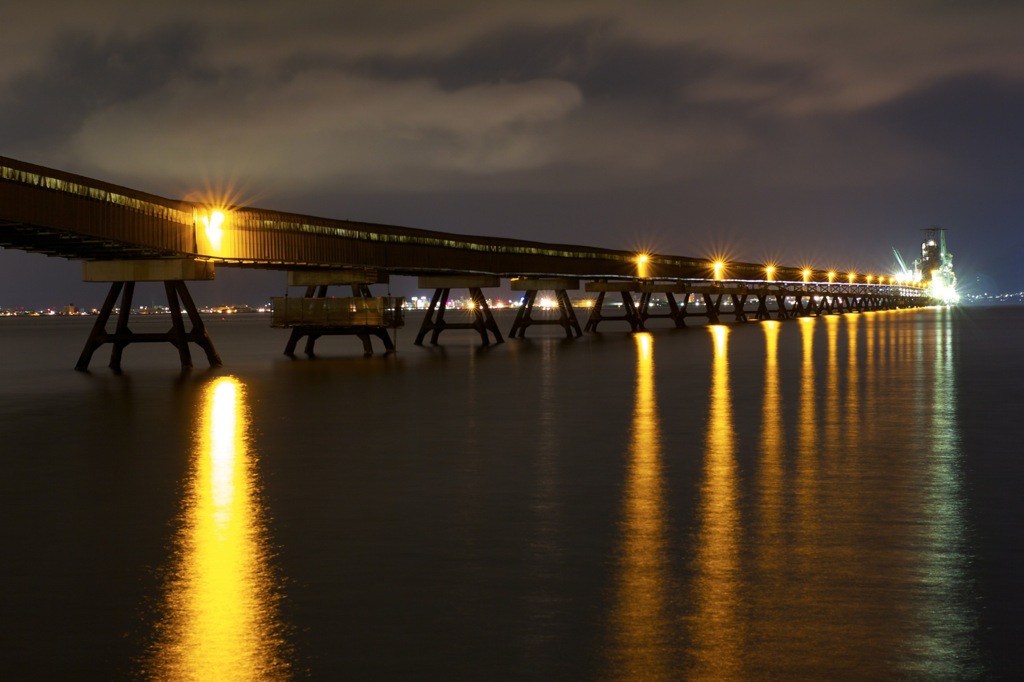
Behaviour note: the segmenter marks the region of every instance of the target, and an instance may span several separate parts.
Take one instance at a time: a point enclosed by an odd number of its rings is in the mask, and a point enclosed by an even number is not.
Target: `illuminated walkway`
[[[83,279],[111,283],[110,293],[77,367],[87,369],[92,353],[106,342],[114,345],[111,367],[119,368],[122,348],[134,342],[169,342],[178,348],[183,366],[191,366],[188,343],[200,345],[212,365],[220,362],[183,282],[212,279],[218,266],[287,269],[291,286],[306,286],[306,299],[327,298],[327,286],[351,286],[354,299],[372,298],[369,285],[387,282],[390,275],[418,276],[420,287],[436,291],[416,342],[421,344],[429,333],[432,344],[445,329],[472,328],[479,332],[484,343],[503,341],[481,291],[510,279],[513,290],[527,292],[510,334],[521,337],[532,324],[558,323],[570,338],[582,334],[566,292],[583,288],[598,295],[585,328],[596,332],[599,324],[621,319],[634,331],[643,331],[647,320],[663,316],[683,327],[687,315],[699,314],[712,323],[729,314],[736,320],[781,318],[926,305],[929,298],[919,286],[885,277],[761,263],[722,262],[709,259],[457,234],[313,217],[253,208],[169,199],[0,156],[0,246],[84,261]],[[132,334],[126,314],[119,316],[113,333],[105,329],[121,295],[121,310],[130,308],[134,282],[163,281],[174,317],[172,331],[162,335]],[[292,351],[299,336],[308,336],[307,352],[312,353],[312,342],[323,333],[360,334],[369,351],[368,334],[377,335],[384,321],[334,322],[309,318],[312,302],[301,318],[282,318],[278,326],[293,327]],[[471,323],[453,323],[443,318],[451,289],[467,289],[475,304]],[[530,314],[538,291],[554,291],[561,315],[557,321],[534,320]],[[622,315],[605,316],[604,299],[608,292],[622,297]],[[657,312],[650,307],[655,296],[665,299],[669,313]],[[183,308],[193,327],[187,332],[180,312]],[[687,300],[699,305],[696,312],[686,307]]]

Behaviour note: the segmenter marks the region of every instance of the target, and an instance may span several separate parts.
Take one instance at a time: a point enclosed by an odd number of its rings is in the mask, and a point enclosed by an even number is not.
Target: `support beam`
[[[509,334],[509,338],[525,338],[526,329],[531,326],[538,325],[558,325],[563,328],[568,339],[580,337],[583,333],[580,327],[567,292],[563,288],[554,291],[558,306],[559,316],[555,319],[533,319],[532,314],[538,290],[531,290],[527,291],[520,306]]]
[[[374,268],[354,268],[289,271],[287,277],[287,286],[333,286],[387,284],[389,280],[389,274]]]
[[[209,281],[214,279],[214,263],[186,258],[177,259],[155,259],[89,261],[83,262],[83,281],[90,282],[155,282],[178,281]]]
[[[733,313],[735,321],[740,322],[746,322],[747,318],[745,310],[745,305],[749,294],[745,293],[740,294],[732,293],[730,295],[733,306]]]
[[[172,321],[171,329],[164,333],[134,333],[129,327],[129,318],[136,281],[112,281],[111,287],[75,368],[80,371],[87,371],[93,355],[100,346],[109,343],[113,345],[109,367],[115,371],[120,372],[123,350],[131,343],[170,343],[178,349],[182,369],[189,369],[193,366],[188,344],[194,343],[203,349],[211,367],[221,366],[222,362],[183,280],[164,281],[164,286]],[[117,299],[118,293],[122,295],[115,331],[111,333],[105,329]],[[186,331],[181,313],[183,306],[191,322],[191,329]]]
[[[607,290],[600,288],[592,289],[590,285],[604,283],[587,283],[587,291],[598,291],[598,296],[592,309],[584,330],[588,332],[597,332],[597,327],[601,322],[612,321],[624,321],[628,323],[632,332],[646,331],[643,323],[638,314],[637,308],[628,289],[619,289],[623,302],[623,314],[614,316],[604,315],[603,310],[604,301]]]
[[[787,319],[791,316],[789,311],[786,307],[785,299],[787,295],[783,292],[778,292],[774,294],[776,300],[777,308],[776,319],[781,320]]]
[[[489,334],[493,334],[496,343],[502,343],[504,340],[482,292],[482,287],[498,287],[501,279],[495,276],[477,275],[452,275],[450,276],[424,276],[419,278],[419,287],[436,289],[414,344],[421,345],[427,333],[431,334],[431,345],[437,345],[440,334],[447,329],[472,329],[480,333],[482,345],[486,346],[490,344]],[[472,315],[472,322],[453,323],[444,320],[451,288],[467,288],[473,304]]]
[[[719,308],[723,294],[717,294],[713,297],[708,293],[704,293],[702,294],[705,305],[705,315],[707,318],[709,324],[719,324]]]
[[[509,334],[510,338],[525,338],[526,328],[536,325],[560,325],[569,340],[583,335],[567,292],[568,289],[579,290],[579,280],[572,278],[515,278],[510,281],[512,291],[526,291]],[[532,314],[538,291],[553,291],[558,305],[559,314],[557,319],[533,319]]]
[[[684,284],[675,282],[668,283],[664,282],[644,282],[640,285],[641,297],[637,310],[640,321],[645,327],[648,319],[670,319],[676,328],[685,328],[685,318],[688,314],[686,310],[686,300],[688,295]],[[668,313],[652,313],[650,308],[654,295],[659,293],[664,294],[669,309]],[[681,307],[675,297],[676,292],[683,295],[683,303]]]

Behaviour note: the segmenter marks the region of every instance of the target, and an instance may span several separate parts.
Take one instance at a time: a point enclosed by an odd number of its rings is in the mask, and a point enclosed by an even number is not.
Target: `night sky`
[[[104,0],[36,3],[14,0],[3,5],[0,38],[0,155],[83,174],[176,199],[227,186],[251,206],[449,231],[701,256],[722,253],[741,260],[890,273],[894,246],[912,259],[923,227],[945,226],[962,289],[1003,293],[1024,289],[1024,39],[1024,2],[857,2],[571,2],[367,1],[123,2]],[[107,287],[81,283],[78,263],[0,250],[0,306],[99,305]],[[199,302],[255,303],[284,292],[283,274],[218,270],[218,282],[192,287]]]

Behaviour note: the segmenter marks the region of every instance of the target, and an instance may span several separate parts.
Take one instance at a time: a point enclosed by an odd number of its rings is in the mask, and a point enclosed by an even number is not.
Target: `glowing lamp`
[[[776,268],[772,265],[768,265],[765,267],[766,277],[766,281],[772,281]]]
[[[222,211],[216,210],[207,215],[200,217],[200,222],[203,223],[205,235],[214,251],[220,251],[223,234],[223,225],[226,217]]]
[[[649,256],[646,254],[639,254],[636,258],[638,277],[643,278],[648,277],[648,268]]]
[[[804,282],[808,282],[810,280],[811,274],[811,270],[809,269],[804,269],[802,273]]]

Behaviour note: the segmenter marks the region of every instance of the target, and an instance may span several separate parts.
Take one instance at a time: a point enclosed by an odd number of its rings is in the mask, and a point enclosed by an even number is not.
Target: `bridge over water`
[[[567,292],[582,287],[598,296],[584,328],[589,331],[610,320],[622,320],[634,331],[642,329],[648,319],[663,317],[682,327],[687,316],[699,315],[714,323],[727,314],[738,321],[920,306],[931,302],[922,287],[884,277],[760,263],[716,262],[711,259],[429,231],[406,227],[322,218],[240,206],[170,199],[93,179],[0,156],[0,246],[84,261],[83,279],[112,284],[77,368],[86,369],[95,349],[108,342],[113,345],[111,367],[119,368],[123,347],[136,342],[170,342],[178,349],[183,366],[191,366],[190,341],[204,349],[211,364],[221,364],[185,283],[212,278],[219,266],[288,270],[289,285],[306,286],[306,296],[281,303],[274,324],[293,328],[287,352],[305,335],[309,354],[318,335],[340,333],[357,334],[369,351],[369,335],[376,335],[391,349],[387,325],[401,318],[400,300],[374,299],[369,288],[393,275],[417,276],[421,287],[435,290],[417,340],[420,344],[429,333],[434,344],[443,330],[468,326],[479,331],[483,343],[504,340],[481,291],[509,278],[512,288],[526,293],[509,335],[521,337],[532,324],[556,323],[571,337],[582,334]],[[163,282],[172,316],[172,329],[166,334],[131,333],[128,322],[135,282]],[[472,323],[452,323],[443,319],[451,289],[467,289],[474,306]],[[559,309],[558,320],[532,318],[537,291],[554,290]],[[608,293],[621,295],[623,312],[611,318],[602,306]],[[328,286],[352,286],[352,298],[328,299]],[[668,313],[651,310],[654,296],[664,297]],[[115,331],[105,328],[121,297]],[[190,317],[191,329],[185,330],[181,309]]]

